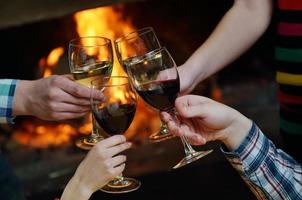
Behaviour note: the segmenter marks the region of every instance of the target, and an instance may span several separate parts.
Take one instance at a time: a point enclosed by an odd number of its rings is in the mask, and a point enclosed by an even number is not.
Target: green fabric
[[[300,124],[299,124],[292,122],[287,121],[281,118],[280,121],[280,126],[283,131],[290,134],[302,135],[302,125]]]
[[[278,47],[276,47],[275,50],[275,58],[278,60],[290,62],[302,62],[302,49],[290,49]]]

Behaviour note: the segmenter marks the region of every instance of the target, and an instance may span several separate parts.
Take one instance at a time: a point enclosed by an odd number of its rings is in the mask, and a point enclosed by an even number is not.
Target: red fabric
[[[278,26],[278,34],[288,36],[302,36],[302,24],[288,23],[279,23]]]
[[[279,0],[278,4],[280,9],[287,10],[302,10],[302,0]]]
[[[280,91],[278,91],[278,96],[280,103],[295,104],[301,104],[302,106],[302,97],[294,96],[286,94]]]

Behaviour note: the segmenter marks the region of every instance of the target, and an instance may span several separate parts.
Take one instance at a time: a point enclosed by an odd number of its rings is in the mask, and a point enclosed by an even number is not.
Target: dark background
[[[274,142],[281,144],[278,133],[278,120],[277,116],[278,108],[275,91],[276,87],[274,80],[274,65],[273,61],[275,24],[273,19],[271,24],[267,31],[253,47],[229,66],[211,78],[205,81],[198,86],[194,93],[210,96],[213,88],[213,79],[215,87],[221,87],[223,102],[235,108],[255,121]],[[205,199],[254,199],[252,194],[236,172],[225,159],[219,149],[219,142],[208,145],[215,149],[214,153],[189,166],[176,171],[166,170],[159,172],[154,169],[153,173],[135,175],[135,167],[131,173],[143,182],[142,188],[136,192],[123,195],[109,195],[99,192],[94,194],[93,199],[186,199],[190,198]],[[163,45],[167,47],[179,65],[183,63],[206,39],[221,18],[233,3],[229,0],[204,0],[200,1],[190,0],[183,1],[161,0],[150,0],[125,4],[125,17],[131,16],[134,24],[137,28],[152,26],[155,30],[159,39]],[[0,70],[0,78],[34,79],[39,78],[38,60],[42,57],[46,57],[53,48],[63,46],[67,47],[68,41],[77,36],[72,14],[66,15],[41,21],[0,29],[0,36],[1,43],[0,52],[1,65]],[[69,173],[59,184],[60,185],[47,188],[37,187],[27,187],[26,193],[29,199],[52,199],[62,193],[62,187],[73,173]],[[172,166],[173,162],[179,160],[182,156],[180,143],[178,142],[179,152],[171,155],[164,159],[150,161],[147,167],[153,163]],[[20,177],[25,186],[30,184],[43,185],[43,182],[54,181],[41,177],[40,182],[25,180]],[[175,144],[162,142],[166,152],[174,153]],[[140,147],[138,152],[148,158],[148,151],[144,151],[144,147]],[[135,163],[136,153],[128,154]],[[36,157],[32,161],[30,158],[27,162],[34,162],[40,159]],[[37,155],[50,155],[40,151]],[[71,152],[80,152],[75,149]],[[141,160],[140,166],[145,163]],[[11,157],[14,152],[9,152]]]

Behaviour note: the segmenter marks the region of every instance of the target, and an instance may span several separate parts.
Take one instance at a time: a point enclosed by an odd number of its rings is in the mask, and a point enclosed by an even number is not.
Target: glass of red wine
[[[158,49],[132,61],[131,63],[128,63],[127,68],[128,74],[138,94],[149,104],[153,107],[161,111],[165,111],[169,113],[177,120],[177,114],[174,108],[174,103],[179,91],[180,87],[179,78],[178,74],[177,67],[172,57],[166,48],[162,47],[163,48]],[[202,157],[212,152],[212,150],[202,151],[195,151],[189,143],[185,137],[180,137],[183,144],[186,156],[176,165],[172,168],[176,169],[197,160]]]
[[[94,36],[88,36],[86,37],[81,37],[73,39],[69,42],[68,58],[69,62],[70,72],[72,73],[74,81],[90,88],[90,82],[94,79],[98,77],[111,75],[113,67],[113,53],[112,44],[110,39],[104,37]],[[85,150],[89,150],[99,141],[103,139],[103,137],[99,132],[92,114],[92,129],[90,135],[85,136],[80,138],[75,142],[76,146],[80,148]]]
[[[128,63],[135,59],[155,50],[160,48],[161,46],[153,28],[151,27],[146,27],[136,31],[128,33],[114,41],[114,46],[116,51],[117,57],[125,72],[127,73],[126,67]],[[161,125],[159,131],[150,135],[149,139],[153,142],[159,142],[175,136],[170,134],[165,123],[161,119]]]
[[[137,98],[136,94],[133,88],[130,84],[128,77],[124,76],[107,76],[109,77],[100,78],[96,79],[91,82],[91,99],[92,111],[95,118],[98,124],[102,127],[105,132],[109,135],[123,134],[129,127],[135,115]],[[124,193],[133,191],[138,189],[141,183],[137,179],[123,177],[123,175],[120,175],[106,185],[100,190],[109,193]]]

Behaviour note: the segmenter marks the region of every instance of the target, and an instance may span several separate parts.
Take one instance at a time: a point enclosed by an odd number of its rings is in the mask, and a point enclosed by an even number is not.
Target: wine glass
[[[98,77],[104,76],[111,75],[112,70],[113,66],[113,53],[112,44],[110,39],[104,37],[92,36],[85,37],[81,37],[73,39],[69,43],[69,50],[68,54],[70,70],[72,74],[75,81],[90,88],[90,82],[94,79]],[[97,142],[104,138],[100,135],[93,116],[92,114],[92,129],[90,135],[79,138],[76,142],[76,146],[82,149],[88,150],[92,148]]]
[[[130,62],[137,57],[143,56],[149,52],[153,51],[160,48],[161,46],[153,28],[151,27],[146,27],[133,32],[128,33],[114,41],[114,46],[116,51],[117,57],[125,72],[127,73],[126,67],[128,62]],[[149,139],[153,142],[159,142],[175,136],[169,133],[166,123],[161,120],[160,130],[157,132],[150,135]]]
[[[109,77],[100,78],[96,79],[91,82],[91,99],[92,111],[95,118],[97,122],[104,130],[108,135],[122,134],[128,129],[134,117],[136,110],[136,103],[137,99],[136,94],[132,86],[130,85],[128,77],[124,76],[107,76]],[[140,183],[137,179],[123,177],[123,175],[120,175],[106,185],[101,190],[108,193],[122,193],[134,191],[140,187]],[[101,95],[103,98],[99,99]]]
[[[177,120],[177,114],[174,108],[174,102],[178,94],[180,88],[179,77],[176,65],[172,57],[166,48],[163,47],[159,49],[149,53],[127,64],[128,75],[138,94],[149,104],[153,107],[161,111],[166,111]],[[197,160],[202,157],[212,152],[212,150],[202,151],[195,151],[184,136],[180,138],[183,144],[186,156],[176,165],[172,168],[176,169]]]

